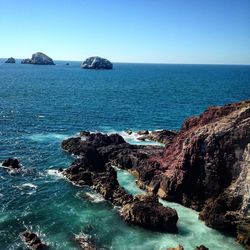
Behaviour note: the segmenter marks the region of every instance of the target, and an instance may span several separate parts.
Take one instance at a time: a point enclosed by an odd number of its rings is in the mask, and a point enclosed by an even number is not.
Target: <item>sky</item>
[[[88,57],[98,55],[106,58],[114,62],[170,63],[221,64],[250,64],[250,0],[104,0],[43,0],[39,1],[33,0],[0,0],[0,58],[6,58],[11,56],[17,58],[30,58],[32,54],[39,51],[43,52],[55,60],[73,60],[82,61]]]

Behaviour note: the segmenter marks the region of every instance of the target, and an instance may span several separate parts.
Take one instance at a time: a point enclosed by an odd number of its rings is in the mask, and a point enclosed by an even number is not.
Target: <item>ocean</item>
[[[122,134],[129,143],[139,143],[133,135],[129,136],[124,132],[129,129],[136,131],[142,129],[179,129],[184,119],[190,116],[197,115],[209,106],[218,105],[250,99],[250,66],[214,65],[135,64],[115,63],[113,70],[80,70],[80,62],[69,62],[68,67],[65,61],[57,61],[55,66],[22,65],[18,59],[16,64],[3,64],[4,60],[0,58],[0,162],[9,157],[17,157],[24,167],[19,174],[10,174],[0,167],[0,250],[26,249],[19,236],[21,231],[31,230],[39,234],[43,241],[53,249],[73,250],[79,249],[74,240],[75,235],[86,234],[95,242],[99,249],[128,250],[156,250],[183,245],[186,250],[193,250],[196,246],[204,244],[211,250],[224,249],[229,250],[243,249],[231,237],[205,226],[198,218],[198,213],[175,203],[160,201],[165,205],[176,208],[179,216],[178,226],[180,231],[177,235],[156,232],[129,225],[120,218],[118,210],[89,188],[81,188],[73,186],[60,176],[56,170],[60,167],[65,168],[75,159],[61,150],[60,145],[63,139],[76,135],[82,130],[97,131]],[[132,194],[144,192],[136,186],[134,177],[125,171],[117,170],[120,184]]]

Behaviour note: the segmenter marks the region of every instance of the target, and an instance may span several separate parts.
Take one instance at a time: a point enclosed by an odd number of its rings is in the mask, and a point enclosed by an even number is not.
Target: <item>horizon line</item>
[[[138,64],[151,64],[168,65],[214,65],[237,66],[250,66],[250,62],[249,64],[239,63],[190,63],[172,62],[141,62],[123,61],[110,61],[115,64],[116,63]],[[81,62],[84,60],[76,60],[68,59],[70,60],[64,59],[53,59],[53,61],[58,61],[65,62],[69,61],[70,62]],[[0,60],[5,60],[11,57],[1,57]],[[23,60],[23,58],[13,58],[16,60]]]

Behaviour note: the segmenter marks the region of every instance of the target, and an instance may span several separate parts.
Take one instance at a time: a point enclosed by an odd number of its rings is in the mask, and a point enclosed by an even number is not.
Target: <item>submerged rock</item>
[[[81,67],[81,68],[86,69],[111,69],[113,68],[113,64],[108,60],[107,59],[96,56],[92,57],[90,57],[86,59],[86,60],[82,62]]]
[[[81,249],[86,250],[97,250],[96,246],[95,245],[91,240],[91,239],[88,235],[84,234],[78,234],[80,235],[75,235],[75,240],[79,245]]]
[[[2,165],[2,166],[6,167],[10,169],[18,169],[22,166],[19,164],[19,161],[17,159],[9,158],[3,162]]]
[[[55,65],[55,64],[52,59],[43,53],[42,52],[38,52],[33,54],[31,59],[25,59],[20,62],[23,64],[28,64],[45,65]]]
[[[16,62],[14,58],[12,57],[8,58],[5,62],[6,63],[15,63]]]
[[[176,210],[168,207],[164,207],[163,205],[158,202],[158,198],[154,196],[138,195],[134,197],[134,201],[123,206],[121,210],[121,214],[126,221],[136,225],[144,227],[152,230],[163,231],[173,233],[179,232],[176,225],[178,220],[178,216]]]
[[[43,250],[48,249],[46,245],[42,243],[39,237],[34,233],[27,231],[26,231],[21,234],[21,237],[28,248],[28,249],[35,250]]]

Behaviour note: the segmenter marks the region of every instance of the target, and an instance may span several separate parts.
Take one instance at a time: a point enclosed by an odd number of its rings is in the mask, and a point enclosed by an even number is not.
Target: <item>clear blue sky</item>
[[[82,60],[89,56],[96,55],[105,57],[115,62],[193,63],[250,64],[250,0],[104,0],[0,0],[0,30],[1,34],[0,45],[0,57],[4,58],[12,56],[18,58],[29,58],[33,52],[42,51],[54,59],[69,60]]]

